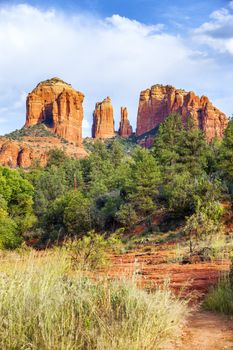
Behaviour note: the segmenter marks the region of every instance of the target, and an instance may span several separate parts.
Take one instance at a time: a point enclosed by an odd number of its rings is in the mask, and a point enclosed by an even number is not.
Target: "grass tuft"
[[[8,264],[5,273],[0,273],[0,349],[7,350],[29,349],[34,350],[110,350],[145,350],[160,349],[165,341],[177,334],[183,323],[187,312],[186,304],[175,298],[169,290],[159,289],[153,293],[140,290],[132,282],[125,282],[102,280],[94,282],[79,273],[75,273],[70,269],[70,265],[66,255],[60,252],[56,252],[39,258],[33,254],[29,254],[21,261]]]
[[[233,314],[233,289],[230,284],[228,276],[224,277],[226,278],[222,278],[216,287],[212,287],[206,297],[203,304],[204,308],[211,311],[214,311],[229,315]]]

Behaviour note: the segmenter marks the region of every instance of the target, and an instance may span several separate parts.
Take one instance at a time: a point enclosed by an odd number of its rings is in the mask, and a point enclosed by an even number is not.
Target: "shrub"
[[[15,222],[8,216],[7,212],[0,208],[0,249],[13,249],[17,247],[21,243],[22,239],[17,234],[17,226]]]
[[[106,265],[109,261],[108,257],[110,251],[119,251],[121,246],[121,242],[116,236],[112,236],[107,239],[104,235],[100,235],[94,232],[95,231],[91,231],[80,239],[76,239],[72,241],[67,242],[66,245],[67,248],[70,253],[72,264],[75,268],[83,269],[91,269],[91,270],[100,268]]]
[[[222,234],[223,228],[220,220],[223,213],[222,205],[218,202],[210,202],[203,205],[199,205],[197,208],[195,213],[188,218],[185,226],[184,231],[189,237],[190,249],[190,253],[193,253],[199,246],[202,239],[208,239],[208,246],[210,245],[213,237]]]
[[[128,228],[132,227],[137,221],[138,219],[136,212],[132,205],[133,204],[128,203],[126,204],[122,204],[120,207],[119,211],[118,211],[116,216],[119,223],[125,227]]]

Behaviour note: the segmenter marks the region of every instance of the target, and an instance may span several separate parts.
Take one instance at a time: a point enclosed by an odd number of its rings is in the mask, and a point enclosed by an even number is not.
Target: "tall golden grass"
[[[169,289],[159,289],[152,293],[138,289],[134,282],[100,280],[92,281],[80,273],[71,272],[67,255],[63,252],[58,251],[40,258],[33,253],[21,257],[8,259],[6,255],[1,259],[0,278],[0,350],[7,350],[111,350],[150,350],[160,349],[168,339],[178,334],[187,314],[186,304],[173,296]]]

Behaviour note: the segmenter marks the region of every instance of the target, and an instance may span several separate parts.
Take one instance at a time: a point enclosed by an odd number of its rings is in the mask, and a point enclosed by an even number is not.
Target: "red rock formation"
[[[27,97],[27,109],[26,122],[25,126],[27,127],[38,124],[43,123],[52,131],[63,138],[74,143],[81,144],[82,140],[82,132],[83,110],[82,103],[85,96],[80,92],[76,91],[68,84],[57,78],[52,78],[52,79],[41,82],[36,87]]]
[[[204,96],[200,97],[196,96],[194,92],[187,92],[183,90],[177,89],[171,86],[155,85],[151,87],[152,88],[141,92],[140,97],[137,120],[137,126],[136,135],[139,136],[155,128],[166,119],[166,118],[170,113],[177,112],[181,114],[184,124],[186,123],[189,116],[192,116],[198,127],[204,131],[207,141],[211,141],[214,137],[221,138],[228,123],[228,120],[225,114],[212,105],[208,98]]]
[[[48,152],[53,149],[61,149],[68,155],[75,158],[82,158],[88,155],[86,151],[85,151],[83,147],[76,146],[69,143],[65,144],[62,143],[59,138],[51,137],[30,137],[32,138],[25,137],[20,140],[11,140],[4,137],[0,137],[0,164],[4,166],[9,166],[14,168],[19,166],[21,167],[28,168],[36,162],[43,166],[46,165],[48,158]]]
[[[110,97],[107,97],[101,102],[96,103],[95,109],[93,115],[92,136],[94,138],[98,138],[103,139],[110,138],[115,136],[114,125],[113,107],[112,106]]]
[[[132,127],[128,119],[128,112],[126,107],[121,107],[121,117],[119,129],[118,134],[122,137],[123,137],[127,138],[131,136],[133,132]]]

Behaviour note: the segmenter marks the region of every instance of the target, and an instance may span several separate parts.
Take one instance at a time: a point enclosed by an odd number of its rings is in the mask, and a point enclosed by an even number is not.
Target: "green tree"
[[[220,162],[219,167],[222,172],[224,178],[227,182],[229,186],[230,191],[233,193],[233,119],[231,119],[225,131],[224,136],[221,147],[220,148]]]
[[[157,161],[161,166],[166,167],[170,167],[175,165],[179,160],[179,155],[178,150],[181,134],[184,129],[181,117],[179,113],[173,113],[166,118],[165,122],[160,125],[159,130],[154,142],[153,148],[153,152]]]
[[[169,209],[174,212],[180,216],[190,215],[195,212],[197,207],[203,204],[211,201],[215,201],[219,199],[221,195],[221,184],[218,180],[214,180],[210,179],[207,175],[196,177],[192,177],[189,172],[183,172],[179,174],[174,174],[168,183],[164,185],[163,190],[163,195]]]
[[[17,233],[17,224],[9,217],[7,212],[1,208],[0,209],[0,249],[13,249],[17,247],[22,241],[22,237],[20,237]]]
[[[148,150],[138,147],[135,151],[132,156],[132,160],[130,176],[126,185],[127,200],[131,203],[137,212],[142,215],[146,215],[153,211],[155,207],[155,203],[156,197],[158,193],[158,187],[161,180],[161,176],[160,169],[154,158]]]
[[[76,236],[77,235],[82,235],[91,229],[92,224],[91,217],[91,203],[89,199],[85,197],[82,193],[78,191],[73,192],[69,193],[67,199],[66,197],[67,202],[67,206],[65,207],[64,214],[64,223],[67,230],[68,235]]]
[[[191,117],[188,119],[186,127],[183,126],[181,116],[178,114],[170,114],[164,123],[160,125],[158,134],[155,139],[153,149],[154,156],[167,175],[173,176],[173,174],[182,171],[188,171],[193,175],[197,175],[202,174],[207,167],[208,146],[204,139],[204,135],[196,126]]]
[[[64,194],[68,189],[65,176],[65,170],[61,167],[57,167],[53,165],[41,172],[39,177],[36,182],[35,186],[34,205],[35,211],[39,218],[43,220],[43,216],[47,211],[50,204],[57,198]]]
[[[184,232],[188,235],[190,244],[190,253],[192,254],[198,246],[201,240],[208,239],[207,247],[209,247],[214,236],[222,232],[223,231],[221,222],[221,218],[223,213],[223,207],[219,202],[215,202],[211,201],[213,202],[204,203],[204,205],[199,205],[196,209],[195,213],[188,217],[185,228],[184,227]]]
[[[178,141],[177,150],[179,156],[178,159],[178,168],[184,171],[188,171],[194,176],[200,175],[204,173],[207,168],[207,159],[209,152],[209,147],[206,142],[204,136],[203,132],[197,128],[192,118],[189,118],[186,128],[181,131],[180,137]]]
[[[0,196],[6,201],[7,205],[7,212],[11,218],[17,226],[17,230],[19,234],[22,234],[30,228],[35,222],[35,217],[33,211],[33,196],[34,190],[32,185],[25,179],[23,179],[19,172],[15,170],[11,170],[7,168],[0,167]]]
[[[118,221],[120,225],[123,225],[123,227],[128,228],[132,227],[137,222],[138,218],[135,210],[132,204],[130,203],[126,203],[121,205],[117,213],[116,214],[117,221]]]
[[[56,166],[58,167],[62,165],[68,158],[64,152],[63,150],[57,149],[53,149],[48,152],[48,161],[47,165],[48,167],[52,166]]]

